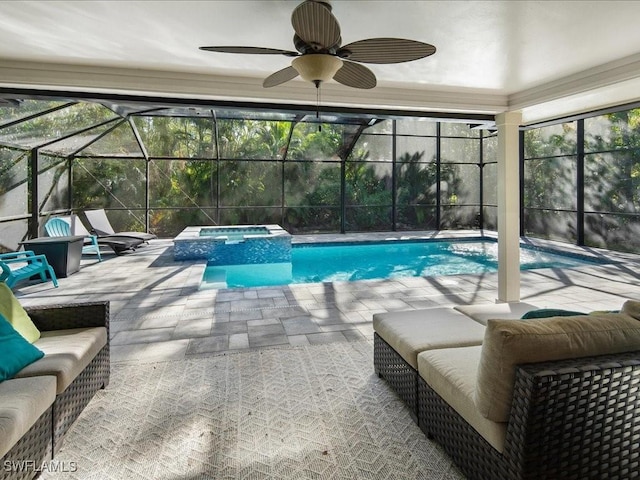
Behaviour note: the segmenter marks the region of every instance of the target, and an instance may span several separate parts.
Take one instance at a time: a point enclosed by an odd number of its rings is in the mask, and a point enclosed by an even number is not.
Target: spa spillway
[[[233,265],[284,262],[291,262],[291,235],[279,225],[245,225],[241,226],[194,226],[186,227],[174,240],[174,260],[189,260],[206,259],[210,264],[221,265]]]

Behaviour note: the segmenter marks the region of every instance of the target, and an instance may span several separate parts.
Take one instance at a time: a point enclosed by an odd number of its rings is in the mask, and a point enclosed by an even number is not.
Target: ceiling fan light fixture
[[[290,66],[273,73],[263,80],[263,87],[270,88],[292,80],[299,76],[315,85],[319,96],[321,83],[333,79],[339,84],[358,89],[371,89],[377,85],[376,74],[361,63],[390,64],[414,61],[434,54],[437,50],[434,46],[420,41],[385,37],[364,39],[342,46],[341,27],[332,12],[331,0],[304,0],[292,11],[291,22],[294,32],[293,43],[296,51],[262,47],[238,46],[208,46],[199,48],[206,51],[240,54],[282,55],[289,57],[295,57]]]
[[[307,54],[295,58],[292,62],[292,66],[304,80],[309,81],[317,85],[321,82],[325,82],[332,79],[337,72],[343,65],[343,61],[335,56],[327,54]]]

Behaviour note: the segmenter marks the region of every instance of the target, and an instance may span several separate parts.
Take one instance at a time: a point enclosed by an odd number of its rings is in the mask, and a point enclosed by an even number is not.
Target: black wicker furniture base
[[[592,479],[625,480],[640,478],[640,352],[627,353],[525,365],[517,368],[513,404],[507,428],[504,453],[500,453],[492,447],[436,393],[420,377],[419,384],[419,423],[424,432],[443,446],[459,467],[470,479],[559,480],[579,480]]]
[[[53,454],[57,453],[61,446],[66,433],[93,397],[97,391],[105,387],[108,382],[109,374],[109,348],[106,344],[92,361],[64,391],[56,397],[53,407]]]
[[[109,382],[110,368],[110,345],[109,340],[89,364],[63,392],[57,395],[53,408],[52,422],[53,448],[54,455],[59,449],[65,434],[98,390],[107,386]],[[26,308],[27,312],[39,330],[44,331],[96,327],[105,327],[109,339],[109,302],[89,302],[74,304],[45,306]]]
[[[374,333],[374,368],[376,373],[379,377],[384,379],[406,404],[414,421],[418,422],[418,372],[413,368],[384,340],[376,333]]]
[[[507,478],[502,466],[503,460],[501,454],[496,450],[420,377],[418,383],[419,409],[419,426],[427,437],[438,442],[452,458],[454,462],[470,479],[497,480]]]
[[[24,480],[31,479],[38,475],[41,467],[43,463],[52,459],[52,408],[50,407],[38,419],[22,438],[17,442],[5,456],[0,459],[0,478],[3,480]]]

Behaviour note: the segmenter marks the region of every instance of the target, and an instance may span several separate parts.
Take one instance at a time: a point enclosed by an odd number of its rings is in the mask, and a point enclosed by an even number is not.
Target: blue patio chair
[[[34,251],[26,250],[28,251],[15,252],[0,254],[0,282],[5,282],[8,287],[13,288],[18,281],[27,280],[38,274],[43,282],[47,281],[47,273],[55,287],[58,288],[58,281],[55,273],[44,255],[35,255]]]
[[[48,220],[44,226],[48,236],[52,237],[61,236],[72,236],[71,225],[63,218],[54,217]],[[98,242],[97,236],[89,234],[85,235],[84,245],[82,250],[82,254],[94,252],[96,253],[99,261],[102,261],[102,259]]]

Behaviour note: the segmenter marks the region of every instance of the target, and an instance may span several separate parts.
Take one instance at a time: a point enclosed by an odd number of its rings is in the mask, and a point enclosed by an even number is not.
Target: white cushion
[[[482,346],[464,347],[433,350],[423,352],[418,355],[418,370],[420,375],[433,390],[456,411],[459,415],[497,450],[503,452],[506,434],[506,423],[500,423],[492,421],[480,414],[474,402],[474,395],[477,379],[477,372]]]
[[[33,344],[45,353],[44,357],[29,365],[16,374],[16,378],[29,377],[41,375],[52,375],[57,377],[57,394],[62,393],[95,357],[98,352],[107,344],[107,332],[105,327],[84,328],[61,330],[43,331],[41,337]]]
[[[375,331],[383,339],[410,365],[417,370],[418,366],[417,361],[418,353],[426,350],[459,346],[480,345],[483,340],[485,327],[451,308],[432,308],[427,309],[382,313],[373,315],[373,326]]]
[[[0,383],[0,459],[28,432],[38,419],[54,402],[56,393],[56,379],[52,376],[40,376],[29,378],[8,380]]]

